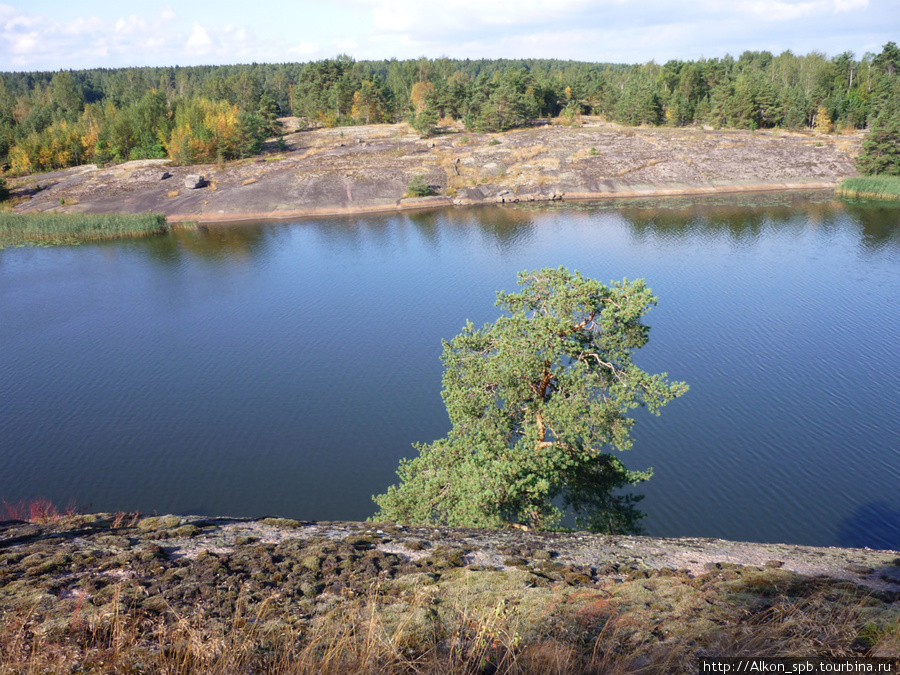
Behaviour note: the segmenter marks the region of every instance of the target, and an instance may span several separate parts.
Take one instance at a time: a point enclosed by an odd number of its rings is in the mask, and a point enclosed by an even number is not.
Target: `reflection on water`
[[[339,249],[359,250],[372,247],[393,250],[404,231],[414,230],[417,240],[438,251],[450,228],[468,233],[477,232],[481,240],[505,252],[515,253],[516,248],[529,246],[536,228],[560,215],[572,222],[590,223],[600,213],[615,213],[622,219],[636,240],[685,240],[700,237],[724,237],[736,244],[753,244],[766,227],[805,229],[810,228],[831,232],[853,223],[860,229],[859,245],[873,250],[900,246],[900,204],[856,200],[836,201],[827,193],[761,193],[750,195],[725,195],[691,198],[607,200],[602,202],[525,204],[509,207],[481,207],[418,211],[386,215],[367,215],[334,219],[301,221],[294,226],[312,229],[324,247]],[[217,261],[239,262],[265,255],[264,247],[281,244],[278,229],[286,227],[285,222],[202,226],[197,230],[174,230],[170,235],[148,239],[139,250],[166,264],[178,264],[182,255]]]
[[[900,203],[848,200],[846,204],[846,213],[861,227],[862,233],[861,243],[867,248],[876,250],[885,247],[897,247],[900,236]]]
[[[655,418],[638,415],[634,450],[622,456],[631,468],[655,467],[655,476],[644,487],[649,533],[820,544],[900,545],[897,445],[900,420],[892,411],[900,393],[896,356],[900,319],[900,207],[836,201],[819,193],[473,208],[177,230],[165,236],[68,248],[0,250],[0,461],[0,497],[13,500],[45,496],[98,509],[280,515],[316,519],[363,519],[375,510],[369,496],[383,491],[413,444],[444,436],[449,426],[440,396],[440,342],[456,334],[468,319],[477,324],[496,319],[495,290],[512,290],[518,270],[563,265],[602,280],[645,277],[661,300],[649,317],[652,339],[636,360],[645,369],[689,382],[692,391]]]

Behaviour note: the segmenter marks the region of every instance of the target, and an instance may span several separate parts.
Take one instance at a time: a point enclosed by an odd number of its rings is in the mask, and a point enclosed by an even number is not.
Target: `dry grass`
[[[67,620],[53,627],[40,623],[36,609],[0,619],[0,672],[9,675],[40,672],[205,674],[248,673],[292,674],[396,673],[439,674],[662,673],[695,672],[698,653],[707,656],[810,656],[833,657],[900,654],[900,623],[867,622],[875,604],[858,592],[841,593],[826,587],[806,597],[777,596],[762,604],[736,601],[736,597],[717,598],[707,591],[698,594],[712,615],[702,631],[667,638],[664,621],[689,621],[691,617],[670,615],[655,624],[646,618],[644,602],[608,601],[609,593],[585,592],[578,595],[552,588],[528,596],[500,581],[494,594],[487,585],[418,585],[402,602],[385,596],[382,584],[374,582],[365,598],[328,600],[321,611],[302,626],[276,608],[276,593],[254,607],[240,601],[229,620],[207,621],[202,609],[189,614],[171,607],[154,621],[121,603],[118,586],[106,612],[73,603]]]
[[[182,520],[174,515],[140,519],[140,514],[121,512],[75,523],[46,500],[11,505],[1,501],[6,517],[62,525],[45,527],[30,548],[7,540],[0,549],[0,675],[43,673],[158,673],[168,675],[250,673],[277,675],[366,673],[429,674],[696,673],[698,656],[900,656],[900,599],[876,594],[848,582],[799,576],[787,570],[726,565],[694,578],[685,571],[621,568],[611,576],[590,576],[588,568],[566,572],[552,561],[502,571],[441,565],[418,572],[381,568],[333,591],[303,590],[289,575],[306,574],[323,559],[311,546],[280,550],[284,564],[265,573],[253,567],[228,600],[229,575],[248,563],[236,553],[183,565],[144,554],[162,532],[179,532]],[[128,537],[134,544],[135,557],[119,562],[113,555],[95,555],[107,540]],[[67,536],[77,525],[80,537],[95,537],[82,547],[62,550],[46,543],[54,536]],[[194,577],[210,585],[200,596],[165,592]],[[294,528],[298,522],[273,519],[270,524]],[[359,561],[368,560],[365,548],[359,550]],[[151,576],[166,586],[145,583]],[[273,558],[263,550],[260,560]]]
[[[581,148],[567,158],[571,162],[586,160],[594,157],[598,157],[601,153],[594,147],[584,147],[586,148]]]
[[[548,152],[548,148],[542,144],[527,147],[515,148],[510,155],[509,160],[511,162],[526,162]]]

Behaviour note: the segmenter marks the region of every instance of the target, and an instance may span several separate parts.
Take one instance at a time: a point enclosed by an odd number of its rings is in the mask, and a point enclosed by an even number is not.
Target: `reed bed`
[[[877,175],[873,176],[856,177],[844,179],[836,190],[836,195],[842,197],[870,199],[900,200],[900,176]]]
[[[0,247],[33,244],[68,244],[87,241],[148,236],[163,233],[168,229],[164,214],[159,213],[127,214],[38,213],[21,214],[0,212]]]

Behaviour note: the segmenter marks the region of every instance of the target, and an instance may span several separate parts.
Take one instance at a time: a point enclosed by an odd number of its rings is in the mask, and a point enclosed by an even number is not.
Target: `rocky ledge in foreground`
[[[713,539],[681,539],[410,527],[382,524],[162,516],[141,519],[135,514],[73,516],[48,524],[0,522],[0,669],[11,672],[81,663],[72,672],[93,672],[84,663],[125,672],[154,672],[175,661],[197,666],[187,670],[273,668],[275,672],[345,672],[377,666],[384,672],[547,672],[549,655],[562,660],[564,672],[626,672],[638,667],[674,672],[695,671],[697,656],[770,655],[900,655],[900,552],[731,542]]]
[[[451,126],[432,138],[420,138],[404,124],[366,126],[297,132],[286,135],[280,151],[273,140],[261,156],[213,165],[177,167],[166,160],[141,160],[101,169],[89,166],[11,180],[17,211],[78,211],[96,213],[162,212],[172,221],[231,221],[395,211],[405,209],[473,204],[773,190],[834,188],[846,176],[856,175],[853,158],[859,153],[863,134],[843,135],[785,132],[623,127],[591,118],[581,127],[543,126],[495,134],[476,134]],[[407,199],[404,194],[417,175],[435,191],[435,196]]]

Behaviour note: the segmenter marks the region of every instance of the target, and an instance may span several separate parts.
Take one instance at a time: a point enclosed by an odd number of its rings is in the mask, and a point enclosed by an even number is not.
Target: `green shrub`
[[[856,161],[857,169],[861,174],[869,176],[883,175],[900,176],[900,119],[890,119],[885,121],[877,120],[873,125],[866,139],[861,146],[863,151]]]
[[[424,176],[420,175],[417,175],[409,182],[406,197],[424,197],[434,195],[435,193],[434,189],[429,185],[425,183]]]

